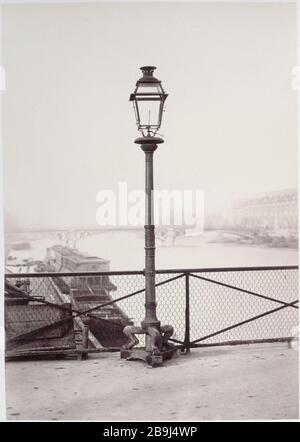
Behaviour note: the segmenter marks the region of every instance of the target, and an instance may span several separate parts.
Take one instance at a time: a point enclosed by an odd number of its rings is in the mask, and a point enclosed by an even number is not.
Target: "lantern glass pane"
[[[159,84],[160,83],[143,83],[139,85],[136,92],[139,93],[137,94],[144,93],[159,94],[163,92]]]
[[[143,127],[155,127],[159,126],[160,122],[159,120],[160,116],[160,100],[154,100],[156,101],[148,100],[144,101],[138,100],[137,105],[139,113],[140,121],[140,126]]]

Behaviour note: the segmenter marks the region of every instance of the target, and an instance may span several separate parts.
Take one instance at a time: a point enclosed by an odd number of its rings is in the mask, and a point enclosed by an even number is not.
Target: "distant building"
[[[232,222],[234,226],[251,230],[266,231],[275,232],[285,234],[294,232],[297,236],[298,220],[298,197],[296,189],[287,189],[289,190],[276,191],[267,193],[251,198],[243,200],[234,205],[232,216]]]

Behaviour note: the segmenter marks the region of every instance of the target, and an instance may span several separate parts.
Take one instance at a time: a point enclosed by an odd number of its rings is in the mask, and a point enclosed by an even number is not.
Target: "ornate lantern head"
[[[143,136],[155,136],[161,125],[163,111],[164,109],[164,104],[168,94],[166,94],[161,85],[161,81],[154,77],[153,73],[156,67],[152,66],[145,66],[141,68],[144,76],[137,81],[135,91],[130,96],[130,101],[133,102],[137,125]]]

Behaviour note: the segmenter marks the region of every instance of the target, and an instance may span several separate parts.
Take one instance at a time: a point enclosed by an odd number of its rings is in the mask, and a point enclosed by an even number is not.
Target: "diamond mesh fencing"
[[[217,343],[223,341],[240,341],[291,337],[294,329],[298,324],[298,311],[297,304],[288,307],[284,305],[298,301],[298,269],[275,269],[277,270],[216,272],[210,273],[192,273],[190,277],[190,335],[191,341],[196,340],[200,343]],[[214,333],[219,333],[206,339],[199,340]],[[228,328],[230,329],[221,333],[218,332]],[[230,328],[239,323],[239,327]],[[269,311],[273,312],[265,315]]]
[[[186,301],[185,296],[185,280],[182,276],[177,279],[172,279],[178,275],[166,274],[158,274],[156,278],[156,283],[163,282],[167,280],[171,281],[156,287],[157,315],[162,325],[166,325],[171,324],[174,328],[174,333],[173,338],[179,341],[184,341],[185,333],[185,305]]]
[[[287,338],[293,336],[293,331],[298,324],[298,267],[279,267],[267,269],[224,269],[160,271],[156,275],[156,290],[157,316],[163,326],[169,324],[175,328],[173,339],[187,348],[197,345],[212,345],[224,343]],[[74,330],[80,333],[84,328],[84,319],[88,318],[89,332],[89,345],[91,349],[119,349],[128,341],[122,331],[127,324],[139,326],[145,315],[145,278],[143,272],[110,272],[101,274],[52,274],[6,275],[5,282],[6,331],[12,337],[13,330],[21,335],[34,330],[38,335],[39,329],[65,319],[63,312],[67,309],[72,310]],[[144,335],[139,335],[139,346],[144,346],[145,342]],[[52,335],[59,338],[57,329]]]
[[[35,352],[42,352],[55,350],[57,352],[75,351],[76,347],[72,307],[68,297],[60,296],[59,292],[50,277],[31,278],[22,276],[5,277],[5,322],[6,344],[6,354],[15,355],[31,355]]]

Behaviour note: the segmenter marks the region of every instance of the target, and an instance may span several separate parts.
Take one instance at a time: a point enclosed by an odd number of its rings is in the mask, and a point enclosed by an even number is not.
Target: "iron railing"
[[[172,341],[184,351],[196,347],[263,342],[286,341],[291,340],[298,325],[298,266],[270,266],[268,267],[244,267],[162,270],[156,271],[156,285],[157,315],[162,324],[173,324],[175,331]],[[120,348],[124,342],[122,331],[126,324],[139,325],[144,317],[144,295],[145,291],[143,271],[117,272],[6,274],[5,280],[21,287],[27,287],[27,294],[33,303],[49,303],[65,308],[64,303],[71,303],[73,317],[78,329],[82,328],[82,318],[89,318],[92,347],[91,351],[115,350]],[[145,344],[142,337],[139,345]],[[22,315],[20,308],[17,315]]]

